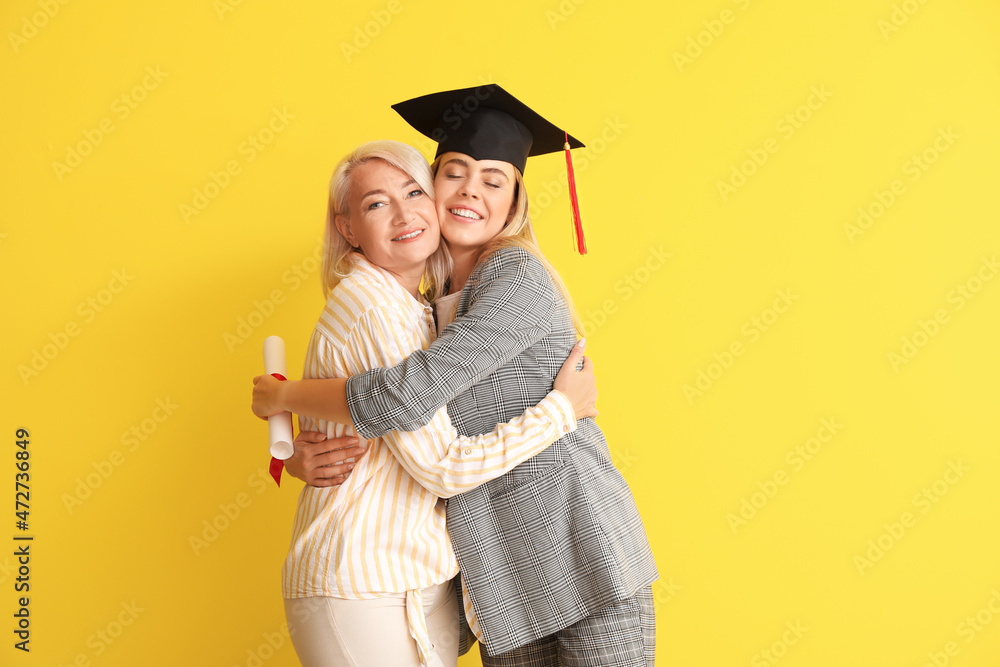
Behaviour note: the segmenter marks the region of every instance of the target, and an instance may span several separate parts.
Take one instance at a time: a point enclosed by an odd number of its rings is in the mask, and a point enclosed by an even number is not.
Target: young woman
[[[455,321],[444,329],[434,343],[399,364],[310,387],[268,381],[258,386],[264,415],[287,409],[352,424],[360,434],[371,438],[395,429],[419,428],[444,402],[460,434],[483,433],[538,401],[549,389],[560,365],[577,340],[576,319],[566,290],[538,247],[529,218],[523,172],[528,156],[581,145],[496,85],[432,94],[393,106],[415,128],[439,142],[434,168],[438,218],[454,262],[446,298],[458,299]],[[447,506],[448,529],[461,568],[462,598],[468,623],[485,648],[482,661],[489,667],[512,665],[588,665],[646,667],[654,662],[655,626],[651,586],[658,575],[639,514],[626,482],[614,467],[603,434],[592,420],[584,419],[577,430],[503,476],[451,499]]]
[[[445,497],[470,489],[509,470],[576,428],[576,418],[594,414],[595,387],[589,364],[575,371],[583,352],[579,346],[550,393],[518,417],[482,436],[459,438],[445,410],[436,411],[426,425],[412,432],[389,432],[374,438],[342,486],[304,487],[299,499],[290,550],[282,572],[282,590],[293,643],[303,665],[456,665],[460,627],[457,600],[450,582],[459,570],[445,527]],[[414,149],[396,142],[375,142],[361,146],[339,164],[332,179],[326,241],[325,284],[329,297],[308,345],[304,376],[311,378],[354,375],[374,367],[393,365],[431,342],[433,321],[429,306],[418,288],[427,276],[428,257],[440,263],[438,225],[428,164]],[[314,419],[303,419],[301,428],[334,436],[345,435],[345,426]],[[433,292],[435,284],[432,270],[428,283]]]

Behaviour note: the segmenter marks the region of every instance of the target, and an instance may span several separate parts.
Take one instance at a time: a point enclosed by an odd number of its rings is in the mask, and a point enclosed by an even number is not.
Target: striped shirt
[[[536,406],[484,436],[459,437],[443,407],[420,430],[391,432],[369,441],[367,451],[341,486],[325,488],[305,486],[300,495],[293,526],[291,546],[282,571],[282,593],[285,598],[324,596],[352,599],[374,599],[386,594],[419,590],[455,577],[458,567],[445,524],[445,503],[441,498],[467,491],[512,469],[576,427],[573,407],[561,393],[552,391]],[[355,269],[332,291],[310,339],[303,378],[348,377],[376,367],[391,367],[417,350],[428,347],[435,334],[431,306],[414,298],[389,274],[358,255]],[[300,417],[300,429],[324,432],[331,437],[355,434],[352,428],[318,419]],[[418,644],[427,634],[419,630]]]

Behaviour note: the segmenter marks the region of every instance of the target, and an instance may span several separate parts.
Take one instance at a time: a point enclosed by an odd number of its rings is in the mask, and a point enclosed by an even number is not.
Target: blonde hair
[[[525,184],[520,170],[514,167],[515,185],[513,200],[513,213],[508,223],[489,241],[481,249],[477,261],[478,265],[490,255],[505,247],[520,247],[534,256],[540,261],[564,299],[577,332],[581,336],[585,335],[583,324],[576,311],[571,295],[556,270],[546,258],[541,250],[534,232],[529,213],[529,203]],[[431,166],[432,173],[436,176],[440,163],[440,156]]]
[[[359,166],[376,159],[381,160],[405,173],[412,178],[428,197],[434,198],[433,178],[428,163],[416,149],[400,142],[388,140],[380,140],[362,144],[340,160],[331,177],[325,226],[322,271],[321,278],[324,298],[354,269],[356,254],[362,254],[347,241],[335,224],[336,215],[350,216],[349,197],[352,173]],[[432,301],[442,294],[452,267],[451,257],[445,244],[441,243],[436,251],[428,258],[422,285],[426,298]]]

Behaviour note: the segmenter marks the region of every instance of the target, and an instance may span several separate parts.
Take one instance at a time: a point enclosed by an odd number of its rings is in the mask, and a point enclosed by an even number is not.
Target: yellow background
[[[658,662],[663,665],[996,665],[1000,657],[998,400],[1000,284],[990,269],[1000,250],[997,158],[1000,150],[1000,7],[989,0],[795,2],[788,0],[469,2],[73,2],[13,0],[3,3],[0,268],[3,344],[0,554],[0,660],[5,665],[294,665],[277,586],[299,483],[264,484],[266,427],[249,413],[250,378],[262,371],[261,342],[269,334],[285,337],[293,376],[322,301],[315,261],[330,173],[338,158],[361,141],[392,137],[431,150],[388,106],[418,94],[497,81],[589,145],[575,156],[589,255],[572,253],[562,155],[533,159],[526,176],[541,244],[573,292],[599,373],[601,424],[641,509],[657,562]],[[17,427],[31,432],[31,653],[15,651],[14,481]],[[859,207],[873,215],[866,229],[856,227]]]

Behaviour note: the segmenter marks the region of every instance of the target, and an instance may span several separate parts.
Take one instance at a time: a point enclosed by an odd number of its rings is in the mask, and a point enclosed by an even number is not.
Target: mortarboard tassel
[[[575,238],[578,250],[581,255],[586,255],[587,249],[580,214],[575,182],[575,178],[570,150],[570,146],[568,138],[568,132],[564,132],[565,138],[564,148],[566,157],[568,181],[569,192],[572,206],[574,225]]]

